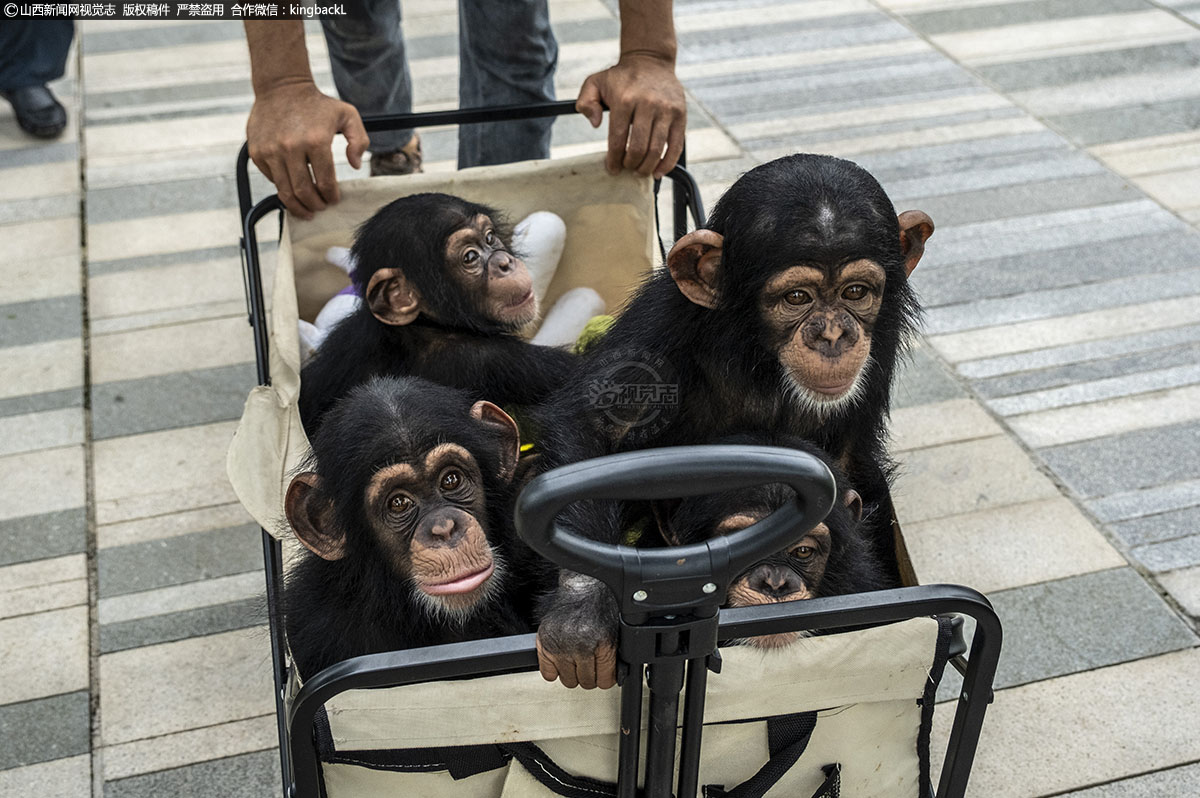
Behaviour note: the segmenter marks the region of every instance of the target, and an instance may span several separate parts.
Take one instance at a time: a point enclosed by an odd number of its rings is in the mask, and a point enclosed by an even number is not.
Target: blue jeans
[[[0,90],[6,91],[46,84],[63,76],[67,56],[74,30],[72,20],[55,19],[49,20],[14,20],[6,19],[0,25]]]
[[[459,0],[460,108],[540,102],[554,99],[553,79],[558,55],[557,43],[550,26],[546,0]],[[401,27],[400,0],[348,0],[345,5],[347,16],[320,19],[329,51],[335,84],[342,99],[354,105],[362,114],[409,113],[412,106],[411,80]],[[551,118],[485,124],[461,125],[458,135],[458,162],[459,168],[549,157]],[[411,140],[412,129],[370,133],[372,153],[395,152]]]

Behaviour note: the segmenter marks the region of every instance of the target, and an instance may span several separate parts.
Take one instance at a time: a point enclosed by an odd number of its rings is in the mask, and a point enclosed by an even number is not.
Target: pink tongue
[[[485,568],[473,574],[448,582],[432,585],[423,585],[423,591],[431,595],[449,595],[469,592],[480,586],[493,574],[495,566],[493,562]]]

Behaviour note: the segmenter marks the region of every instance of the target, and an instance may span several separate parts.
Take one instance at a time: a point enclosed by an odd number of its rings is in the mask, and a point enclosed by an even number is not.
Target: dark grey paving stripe
[[[226,176],[192,179],[99,189],[89,189],[87,193],[87,220],[89,224],[111,222],[159,215],[167,211],[174,213],[214,210],[223,208],[236,209],[237,197],[233,168]]]
[[[81,299],[77,294],[46,299],[0,305],[0,343],[4,346],[18,346],[56,340],[80,338],[82,329],[81,325],[82,311]]]
[[[87,521],[85,509],[81,507],[52,513],[14,518],[0,521],[0,566],[85,552],[86,546]]]
[[[89,691],[78,691],[24,702],[0,705],[0,740],[4,741],[0,748],[0,770],[22,766],[89,753],[90,747]]]
[[[253,94],[251,82],[248,76],[243,79],[147,88],[105,92],[91,92],[86,94],[86,112],[90,114],[96,111],[114,109],[133,109],[145,105],[211,99],[234,98],[244,98]],[[96,123],[89,120],[89,124]]]
[[[1005,688],[1193,647],[1198,643],[1196,635],[1132,568],[1122,567],[993,593],[988,595],[1004,625],[1004,648],[996,678],[996,688]],[[955,696],[961,681],[954,669],[949,669],[939,691],[939,699]]]
[[[78,145],[74,142],[58,142],[47,144],[34,144],[31,139],[31,144],[22,148],[3,151],[0,155],[0,169],[20,167],[65,161],[79,161]]]
[[[111,31],[101,30],[90,30],[82,35],[81,47],[85,55],[92,55],[172,46],[189,45],[244,39],[243,27],[239,21],[210,20],[201,25],[189,24],[173,24],[167,21],[140,29]]]
[[[68,194],[0,202],[0,224],[9,224],[75,216],[79,214],[80,204],[78,193],[73,191]]]
[[[1094,206],[1140,199],[1145,195],[1111,172],[1084,176],[1002,185],[954,194],[916,197],[888,191],[896,205],[906,207],[919,207],[931,216],[935,223],[950,226],[1063,210],[1084,206]],[[971,182],[971,176],[964,174],[964,182]],[[937,241],[930,241],[930,247],[935,246]]]
[[[1145,429],[1108,437],[1044,449],[1039,454],[1060,479],[1081,497],[1094,497],[1200,478],[1200,458],[1195,457],[1200,448],[1200,422],[1188,422],[1175,425]]]
[[[994,398],[1059,387],[1096,380],[1139,373],[1176,366],[1191,365],[1200,362],[1200,343],[1178,346],[1137,353],[1109,359],[1070,364],[1060,367],[988,379],[972,383],[972,387],[985,398]]]
[[[1079,144],[1087,146],[1195,130],[1200,116],[1200,97],[1190,97],[1166,102],[1129,105],[1047,117],[1049,123]]]
[[[205,104],[201,107],[187,106],[154,110],[140,109],[135,106],[129,108],[127,113],[119,115],[111,115],[85,114],[85,121],[88,127],[134,124],[207,116],[217,114],[233,114],[240,113],[249,115],[251,102],[249,94],[236,97],[232,97],[226,102]]]
[[[905,17],[917,30],[927,35],[935,35],[953,32],[989,28],[1094,15],[1148,10],[1148,4],[1142,0],[1039,0],[1039,2],[1014,2],[979,7],[913,14]]]
[[[100,550],[98,554],[99,596],[103,598],[261,569],[261,535],[256,523],[206,531]]]
[[[868,170],[884,185],[909,179],[915,174],[930,176],[942,174],[956,174],[964,170],[998,168],[1021,165],[1033,160],[1042,160],[1053,156],[1073,157],[1074,149],[1065,139],[1049,130],[908,148],[880,153],[868,153],[854,156],[853,160]],[[977,90],[958,92],[973,95]],[[898,101],[904,102],[906,98],[900,97]]]
[[[265,623],[266,614],[259,599],[249,599],[235,602],[104,625],[100,629],[100,649],[103,654],[134,648],[241,629]]]
[[[61,409],[71,407],[81,407],[83,403],[82,387],[63,390],[8,398],[0,400],[0,417]]]
[[[1153,515],[1149,515],[1125,521],[1109,524],[1109,528],[1127,545],[1131,547],[1162,542],[1195,534],[1200,528],[1200,506]]]
[[[224,798],[260,798],[278,793],[280,781],[278,751],[271,750],[209,761],[183,767],[105,782],[103,792],[104,798],[160,798],[164,796],[194,796],[209,795]],[[203,752],[197,752],[197,756],[204,756]]]
[[[693,93],[713,97],[726,97],[747,86],[759,87],[772,83],[803,87],[815,85],[837,83],[869,82],[888,72],[927,69],[935,67],[952,68],[953,64],[940,54],[933,52],[917,52],[898,55],[886,55],[847,61],[822,62],[777,68],[710,75],[687,79],[687,88]],[[931,87],[912,85],[908,93],[919,90],[934,95]],[[845,107],[854,107],[852,100]],[[937,92],[949,96],[952,92]]]
[[[126,271],[218,259],[239,257],[239,248],[236,243],[203,249],[102,261],[90,260],[87,265],[89,277]],[[264,252],[271,250],[277,245],[272,241],[264,242],[260,239],[260,249]],[[267,228],[260,226],[259,235],[263,234]],[[230,210],[231,217],[236,217],[236,210]]]
[[[1183,42],[1056,57],[1044,59],[977,67],[977,71],[992,85],[1009,92],[1100,80],[1108,77],[1127,76],[1145,72],[1159,72],[1194,69],[1200,60],[1200,41]]]
[[[1133,548],[1131,552],[1138,561],[1154,572],[1159,573],[1200,565],[1200,534],[1194,534],[1189,536]]]
[[[679,35],[680,45],[677,64],[702,63],[728,59],[844,46],[861,45],[908,39],[914,37],[910,30],[880,13],[861,13],[815,19],[793,20],[781,23],[770,21],[768,13],[754,19],[764,19],[761,24],[745,25],[734,28],[686,32]]]
[[[910,357],[902,362],[899,367],[895,385],[892,392],[892,408],[896,409],[967,397],[966,393],[955,379],[936,358],[925,349],[913,349]]]
[[[984,259],[942,266],[933,275],[918,266],[913,277],[924,303],[929,307],[1058,288],[1063,288],[1139,274],[1169,273],[1194,269],[1194,253],[1200,241],[1200,236],[1185,230],[1139,235],[1135,226],[1130,228],[1131,237],[1111,241],[1101,247],[1091,243],[1057,249],[1043,250],[995,259]],[[939,244],[936,231],[927,248],[927,254],[936,253]],[[980,254],[986,258],[987,246],[979,246]],[[935,224],[940,222],[939,216],[930,212]]]
[[[256,382],[254,364],[231,366],[162,375],[149,378],[92,385],[92,433],[94,439],[99,440],[160,430],[192,426],[240,418],[248,391]]]
[[[986,159],[990,164],[981,159],[962,164],[953,172],[937,171],[926,173],[901,175],[882,184],[895,202],[915,197],[935,198],[1006,187],[1015,187],[1028,183],[1044,183],[1053,181],[1080,180],[1104,176],[1112,180],[1120,180],[1090,156],[1078,150],[1064,151],[1024,152],[1020,158],[1008,153]],[[1061,193],[1070,193],[1064,188]]]
[[[1191,764],[1144,774],[1079,791],[1062,794],[1061,798],[1163,798],[1167,796],[1177,796],[1200,795],[1200,764]]]

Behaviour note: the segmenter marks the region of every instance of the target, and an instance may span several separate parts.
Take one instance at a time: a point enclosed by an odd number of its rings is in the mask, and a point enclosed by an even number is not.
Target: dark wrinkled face
[[[507,329],[517,329],[534,320],[538,314],[538,301],[533,289],[532,279],[523,261],[511,253],[489,217],[484,214],[478,214],[449,236],[446,245],[446,260],[449,273],[462,285],[468,296],[478,297],[478,313]]]
[[[371,532],[394,573],[411,581],[417,595],[432,608],[453,612],[469,611],[486,597],[495,583],[498,564],[486,536],[486,504],[482,476],[477,462],[464,447],[446,442],[435,447],[415,462],[394,463],[377,471],[366,486],[365,505]]]

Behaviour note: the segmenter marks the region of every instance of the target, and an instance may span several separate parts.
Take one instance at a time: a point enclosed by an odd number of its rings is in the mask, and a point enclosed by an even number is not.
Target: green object
[[[578,337],[574,349],[577,354],[581,354],[587,351],[592,345],[606,334],[609,329],[615,322],[615,317],[611,315],[599,315],[591,318],[587,323]]]

